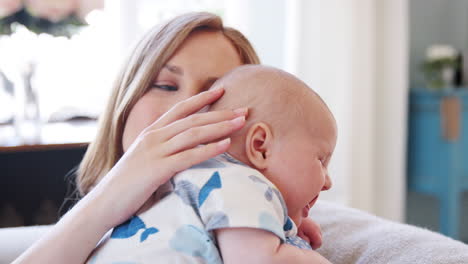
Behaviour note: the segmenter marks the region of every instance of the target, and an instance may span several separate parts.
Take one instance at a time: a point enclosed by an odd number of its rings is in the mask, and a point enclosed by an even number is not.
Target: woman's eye
[[[169,91],[176,91],[179,89],[175,86],[171,85],[162,85],[154,84],[153,87],[155,88],[164,90]]]

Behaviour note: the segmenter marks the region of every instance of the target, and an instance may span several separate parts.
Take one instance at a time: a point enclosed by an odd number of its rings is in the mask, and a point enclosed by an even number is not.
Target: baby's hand
[[[302,222],[298,229],[298,236],[300,237],[309,243],[314,250],[320,248],[322,244],[322,236],[320,226],[309,217],[307,217],[302,219]]]

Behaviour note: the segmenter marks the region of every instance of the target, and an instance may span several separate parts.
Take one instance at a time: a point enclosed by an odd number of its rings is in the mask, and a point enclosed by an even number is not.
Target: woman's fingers
[[[157,128],[161,128],[166,126],[172,123],[177,120],[184,118],[192,114],[197,112],[207,105],[211,104],[217,100],[222,96],[224,92],[224,88],[218,88],[212,90],[206,91],[194,96],[180,102],[175,105],[148,128],[149,129]]]
[[[243,127],[245,123],[245,116],[240,116],[230,120],[191,128],[175,136],[166,142],[164,146],[164,152],[167,155],[172,155],[179,152],[195,147],[201,144],[209,143],[219,139],[227,136],[233,132]]]
[[[226,139],[208,144],[199,146],[194,148],[191,148],[168,157],[167,162],[170,168],[178,168],[172,172],[174,174],[214,157],[227,151],[229,147],[231,142],[230,138],[226,138]]]
[[[165,141],[170,139],[189,129],[195,129],[198,127],[205,126],[211,124],[219,123],[225,121],[231,120],[237,117],[246,116],[248,108],[240,108],[232,111],[230,110],[216,111],[204,113],[194,114],[180,120],[178,120],[170,124],[165,127],[160,129],[159,136],[160,134],[160,139]]]

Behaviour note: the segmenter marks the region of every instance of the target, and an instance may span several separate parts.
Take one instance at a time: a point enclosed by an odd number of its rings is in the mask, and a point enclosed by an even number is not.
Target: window
[[[126,56],[134,42],[140,38],[144,32],[154,25],[164,20],[179,14],[192,11],[207,11],[223,16],[224,8],[224,1],[208,0],[173,0],[169,1],[153,0],[140,0],[134,1],[107,1],[104,10],[94,10],[85,18],[89,24],[71,38],[61,37],[56,37],[46,34],[35,35],[23,27],[18,27],[15,34],[8,36],[0,36],[0,123],[11,122],[19,105],[18,96],[18,90],[29,70],[32,75],[31,86],[37,95],[41,120],[45,122],[63,120],[78,115],[96,118],[103,111],[115,74],[122,59]]]

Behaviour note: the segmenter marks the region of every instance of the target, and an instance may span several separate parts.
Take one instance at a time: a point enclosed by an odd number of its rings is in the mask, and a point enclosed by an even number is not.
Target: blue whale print
[[[199,208],[203,205],[207,198],[213,190],[217,189],[222,188],[221,178],[220,177],[219,172],[215,171],[212,175],[207,182],[203,185],[201,189],[197,186],[189,181],[183,180],[178,182],[174,184],[174,191],[182,200],[186,204],[191,206],[199,217],[201,217]],[[205,224],[205,228],[209,230],[227,226],[229,225],[229,220],[227,216],[224,212],[219,211],[213,213],[212,217]]]
[[[148,237],[150,235],[159,232],[159,230],[158,229],[154,227],[146,228],[146,226],[142,219],[137,216],[134,216],[128,220],[120,225],[114,228],[113,232],[112,230],[111,238],[119,239],[123,239],[133,237],[140,229],[144,230],[140,237],[140,242],[141,242],[145,241]]]
[[[183,180],[176,183],[175,184],[174,192],[183,200],[183,202],[193,207],[199,215],[198,209],[202,206],[206,199],[213,190],[218,189],[222,187],[220,176],[217,170],[204,185],[201,189],[189,181]]]
[[[201,206],[206,199],[213,190],[221,188],[221,182],[220,177],[218,172],[216,171],[211,177],[205,184],[201,189],[198,196],[198,207],[202,207]]]

